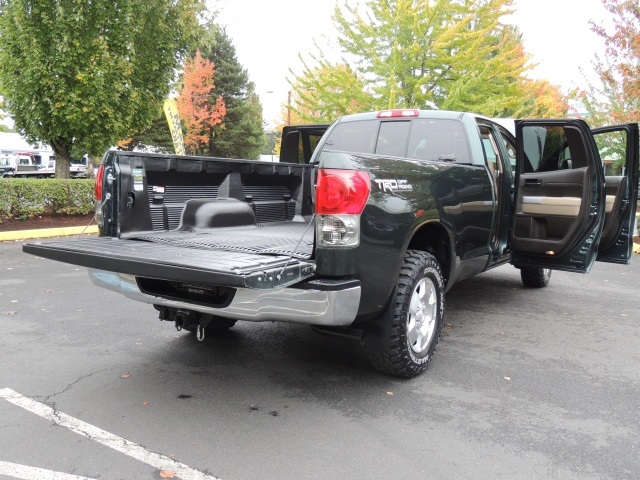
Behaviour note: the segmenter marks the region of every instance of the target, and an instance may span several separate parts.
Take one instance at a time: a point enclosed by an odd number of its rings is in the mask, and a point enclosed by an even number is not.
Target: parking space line
[[[0,389],[0,397],[15,405],[74,432],[151,466],[161,471],[168,471],[173,473],[175,477],[185,480],[220,480],[215,477],[211,476],[165,456],[150,451],[139,445],[49,407],[49,406],[26,397],[8,388]]]
[[[0,475],[4,475],[23,480],[98,480],[92,478],[74,475],[35,467],[31,467],[23,465],[0,461]]]

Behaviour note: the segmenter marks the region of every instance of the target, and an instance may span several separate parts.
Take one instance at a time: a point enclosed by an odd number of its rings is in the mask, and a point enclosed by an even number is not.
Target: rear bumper
[[[139,289],[134,276],[99,270],[89,269],[89,274],[93,283],[99,286],[122,294],[131,299],[145,303],[169,307],[188,309],[227,318],[248,321],[278,321],[326,326],[349,326],[354,321],[359,307],[361,292],[360,283],[350,282],[343,285],[318,283],[315,289],[312,281],[304,288],[278,288],[261,290],[238,288],[231,303],[227,307],[221,308],[209,307],[186,302],[167,299],[143,293]]]

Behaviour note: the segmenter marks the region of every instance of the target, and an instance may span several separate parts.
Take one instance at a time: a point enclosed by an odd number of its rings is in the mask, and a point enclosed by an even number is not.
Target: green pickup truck
[[[311,324],[319,332],[353,339],[368,353],[375,368],[394,375],[412,377],[424,371],[434,354],[445,312],[445,294],[456,282],[509,262],[519,269],[525,286],[545,287],[553,269],[586,273],[596,260],[624,264],[630,261],[638,184],[638,124],[630,124],[593,130],[581,119],[512,121],[512,130],[490,119],[466,112],[387,110],[344,116],[329,126],[290,127],[284,130],[280,163],[111,151],[105,154],[97,176],[96,201],[101,237],[26,243],[25,252],[90,268],[93,283],[156,307],[161,319],[193,332],[199,338],[229,329],[238,321],[279,321]],[[602,157],[620,166],[605,175]]]

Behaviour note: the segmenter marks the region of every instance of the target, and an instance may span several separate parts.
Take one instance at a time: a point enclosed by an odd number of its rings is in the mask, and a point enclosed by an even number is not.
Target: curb
[[[0,232],[0,242],[5,241],[13,241],[40,238],[44,238],[85,234],[94,234],[98,233],[98,228],[96,224],[86,227],[81,226],[77,227],[51,228],[45,229],[22,230],[6,232]]]

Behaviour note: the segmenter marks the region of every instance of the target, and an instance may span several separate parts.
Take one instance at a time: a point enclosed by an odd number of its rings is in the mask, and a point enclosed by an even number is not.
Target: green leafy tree
[[[268,129],[270,130],[265,129],[263,146],[261,150],[261,155],[273,155],[276,143],[276,138],[278,135],[278,131],[274,129]]]
[[[67,178],[70,156],[98,155],[122,138],[147,127],[158,114],[181,59],[190,46],[198,27],[197,15],[202,9],[202,0],[125,0],[114,2],[107,0],[33,0],[29,1],[3,0],[0,4],[0,89],[5,101],[5,106],[15,122],[16,130],[33,143],[49,143],[57,157],[56,176]]]
[[[586,91],[575,92],[577,96],[584,104],[589,115],[590,123],[597,125],[615,123],[640,122],[640,9],[636,0],[603,0],[604,7],[612,14],[613,29],[609,31],[594,21],[590,21],[592,30],[605,41],[605,57],[595,56],[593,65],[600,83],[590,82]]]
[[[338,31],[338,44],[347,63],[331,64],[321,55],[315,58],[317,66],[304,65],[303,73],[291,83],[297,97],[302,97],[305,89],[313,87],[316,97],[335,108],[326,116],[321,108],[315,117],[327,121],[348,112],[351,105],[340,97],[354,100],[357,106],[371,109],[405,108],[433,108],[472,111],[490,116],[517,116],[542,111],[548,102],[538,102],[533,96],[540,89],[527,82],[529,56],[524,52],[521,35],[517,28],[504,23],[504,17],[511,12],[513,0],[367,0],[358,4],[346,0],[334,10],[334,22]]]
[[[318,66],[312,67],[300,56],[301,61],[304,68],[304,74],[296,78],[292,86],[291,95],[285,108],[283,119],[283,124],[290,123],[330,123],[341,115],[366,111],[374,108],[373,98],[366,90],[366,84],[362,76],[358,75],[349,64],[343,63],[332,65],[322,57],[311,57],[318,62]]]
[[[503,25],[500,21],[509,10],[513,0],[490,0],[472,1],[438,0],[431,2],[415,0],[370,0],[365,3],[370,12],[367,21],[345,2],[344,11],[336,7],[334,18],[340,34],[339,43],[344,50],[357,58],[357,64],[367,78],[371,78],[369,85],[383,108],[436,106],[445,109],[468,109],[489,115],[502,115],[522,104],[522,93],[515,81],[525,73],[527,57],[522,54],[522,42],[516,28]]]
[[[222,123],[212,128],[209,137],[209,146],[206,154],[217,157],[257,159],[263,146],[262,108],[253,83],[249,81],[249,76],[247,71],[238,61],[235,48],[224,28],[209,22],[202,37],[199,41],[199,46],[203,56],[213,62],[216,67],[216,73],[215,88],[212,93],[212,98],[222,97],[226,106],[226,114]]]

